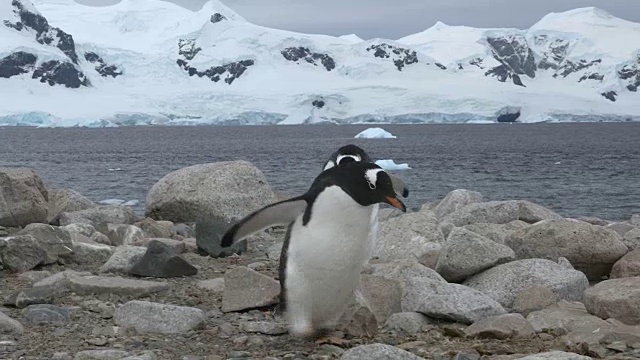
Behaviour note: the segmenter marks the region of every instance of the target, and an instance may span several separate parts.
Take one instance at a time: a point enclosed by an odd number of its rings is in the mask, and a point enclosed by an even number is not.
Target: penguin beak
[[[406,212],[406,207],[404,203],[400,200],[397,198],[393,196],[385,196],[385,202],[396,208],[400,209],[401,211]]]

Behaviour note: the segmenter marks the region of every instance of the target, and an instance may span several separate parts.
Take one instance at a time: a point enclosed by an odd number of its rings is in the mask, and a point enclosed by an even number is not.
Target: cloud
[[[322,1],[296,0],[224,0],[225,4],[250,21],[261,25],[295,31],[336,35],[355,33],[364,38],[382,37],[394,39],[424,30],[438,21],[451,25],[464,25],[478,27],[503,27],[528,28],[549,12],[558,12],[586,6],[597,6],[616,16],[640,23],[640,0],[434,0],[326,0]],[[206,0],[172,0],[177,4],[192,9],[200,9]],[[85,4],[100,5],[107,3],[117,3],[119,0],[77,0]]]

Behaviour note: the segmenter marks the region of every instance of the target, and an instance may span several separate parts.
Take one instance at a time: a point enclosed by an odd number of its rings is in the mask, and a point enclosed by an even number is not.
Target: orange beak
[[[406,212],[406,207],[404,203],[398,199],[394,197],[390,196],[386,196],[386,202],[394,207],[399,209],[403,211],[404,212]]]

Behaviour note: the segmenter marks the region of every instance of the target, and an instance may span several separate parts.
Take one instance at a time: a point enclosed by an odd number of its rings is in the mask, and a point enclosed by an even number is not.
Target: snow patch
[[[357,134],[354,138],[377,139],[386,138],[384,139],[396,138],[396,136],[395,136],[383,129],[378,127],[374,127],[376,128],[369,128]]]

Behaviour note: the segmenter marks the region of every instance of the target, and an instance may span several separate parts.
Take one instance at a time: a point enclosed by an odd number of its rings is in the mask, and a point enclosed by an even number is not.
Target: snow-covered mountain
[[[378,39],[364,40],[352,34],[339,37],[303,34],[267,28],[250,23],[217,0],[212,0],[195,12],[161,0],[126,0],[109,7],[89,7],[67,0],[2,0],[0,12],[0,125],[30,124],[44,126],[102,126],[148,124],[267,124],[395,122],[451,122],[640,120],[640,25],[617,18],[593,7],[548,15],[528,30],[455,27],[439,23],[424,31],[398,40]]]

